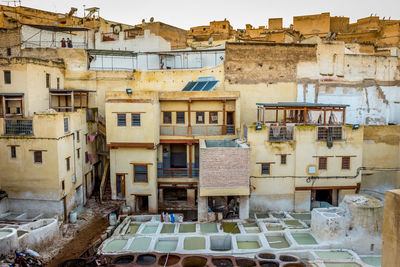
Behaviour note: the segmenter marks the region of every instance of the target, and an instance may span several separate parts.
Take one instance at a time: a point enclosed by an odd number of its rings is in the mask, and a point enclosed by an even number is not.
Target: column
[[[239,217],[241,220],[245,220],[249,218],[249,196],[240,196],[239,216]]]
[[[203,197],[199,196],[198,199],[198,221],[203,222],[208,220],[208,197]]]
[[[187,200],[188,204],[193,205],[191,206],[195,206],[196,194],[195,195],[196,191],[195,189],[187,189]]]

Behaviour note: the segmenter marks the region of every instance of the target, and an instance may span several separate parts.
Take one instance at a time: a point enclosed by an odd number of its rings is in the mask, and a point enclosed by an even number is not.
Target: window
[[[16,146],[12,146],[10,147],[11,151],[11,158],[16,158]]]
[[[63,191],[64,189],[65,191],[65,185],[64,180],[63,179],[61,186]]]
[[[77,153],[77,157],[79,160],[80,156],[80,148],[79,147],[76,151]]]
[[[86,132],[85,137],[85,142],[87,146],[88,143],[88,134]]]
[[[319,170],[327,170],[327,157],[319,157],[318,160],[318,166]]]
[[[69,171],[70,169],[70,157],[67,157],[66,160],[66,170]]]
[[[126,114],[117,114],[117,126],[126,126]]]
[[[183,124],[185,123],[185,112],[176,112],[176,123]]]
[[[11,56],[11,48],[7,48],[7,56]]]
[[[225,29],[226,29],[226,25],[222,25],[222,28]]]
[[[50,74],[48,73],[46,73],[46,88],[50,88],[51,87],[50,82]]]
[[[281,155],[281,165],[286,165],[287,159],[287,155]]]
[[[76,133],[77,141],[79,144],[80,140],[80,132],[78,131]]]
[[[209,112],[209,123],[212,124],[218,124],[218,112]]]
[[[7,70],[4,70],[4,83],[7,84],[11,84],[11,71]]]
[[[85,163],[88,163],[89,161],[89,155],[87,151],[85,153]]]
[[[34,163],[42,163],[42,151],[34,151]]]
[[[64,132],[68,132],[69,131],[68,118],[64,118]]]
[[[163,123],[166,124],[170,124],[172,123],[171,116],[171,112],[163,112]]]
[[[60,79],[61,78],[57,77],[57,89],[60,89]]]
[[[135,113],[135,115],[133,112],[132,117],[132,126],[141,126],[141,120],[140,115],[139,113]]]
[[[318,141],[330,141],[341,140],[342,138],[342,127],[318,127]]]
[[[342,157],[342,162],[341,166],[342,164],[342,169],[347,170],[351,169],[350,168],[350,157]]]
[[[196,123],[199,124],[204,124],[204,112],[196,112]]]
[[[276,142],[287,141],[292,141],[293,139],[293,129],[292,127],[278,126],[270,126],[269,129],[269,141],[271,142],[278,141]]]
[[[16,107],[16,112],[17,114],[21,114],[21,108],[20,107]]]
[[[270,173],[270,163],[263,163],[262,166],[261,174],[264,175],[269,175]]]
[[[134,182],[148,182],[148,174],[147,165],[134,165]]]

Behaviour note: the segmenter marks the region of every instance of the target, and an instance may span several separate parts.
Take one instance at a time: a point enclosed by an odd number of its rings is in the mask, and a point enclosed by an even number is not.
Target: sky
[[[132,25],[141,23],[142,19],[148,21],[152,17],[157,21],[161,21],[168,24],[185,29],[195,26],[208,25],[210,21],[228,19],[234,28],[245,28],[245,24],[251,24],[256,27],[267,25],[268,18],[283,17],[284,26],[289,26],[293,20],[293,16],[297,16],[330,12],[332,16],[343,16],[350,17],[350,22],[355,22],[357,18],[367,17],[374,13],[381,17],[400,19],[400,0],[293,0],[277,0],[273,1],[267,0],[202,0],[198,1],[184,0],[69,0],[21,0],[21,5],[61,13],[67,13],[72,6],[78,8],[78,16],[83,16],[83,4],[86,8],[95,6],[100,8],[100,16],[106,19]],[[1,0],[1,4],[8,4],[13,5],[13,0]]]

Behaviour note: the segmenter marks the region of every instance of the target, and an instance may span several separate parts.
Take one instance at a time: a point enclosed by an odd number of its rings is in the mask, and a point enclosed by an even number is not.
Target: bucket
[[[117,224],[117,217],[115,213],[111,213],[109,217],[109,224],[113,226]]]
[[[71,211],[70,214],[70,223],[76,223],[77,221],[77,215],[76,211]]]

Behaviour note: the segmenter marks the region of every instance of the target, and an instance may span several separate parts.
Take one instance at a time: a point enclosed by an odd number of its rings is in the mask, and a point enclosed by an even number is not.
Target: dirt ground
[[[97,241],[106,230],[109,225],[108,214],[118,209],[120,204],[115,202],[109,202],[101,204],[97,202],[92,198],[88,200],[81,214],[79,214],[77,223],[73,224],[64,224],[60,223],[60,235],[58,239],[53,242],[52,246],[47,247],[40,251],[44,263],[50,267],[55,267],[63,261],[67,259],[78,258]]]

